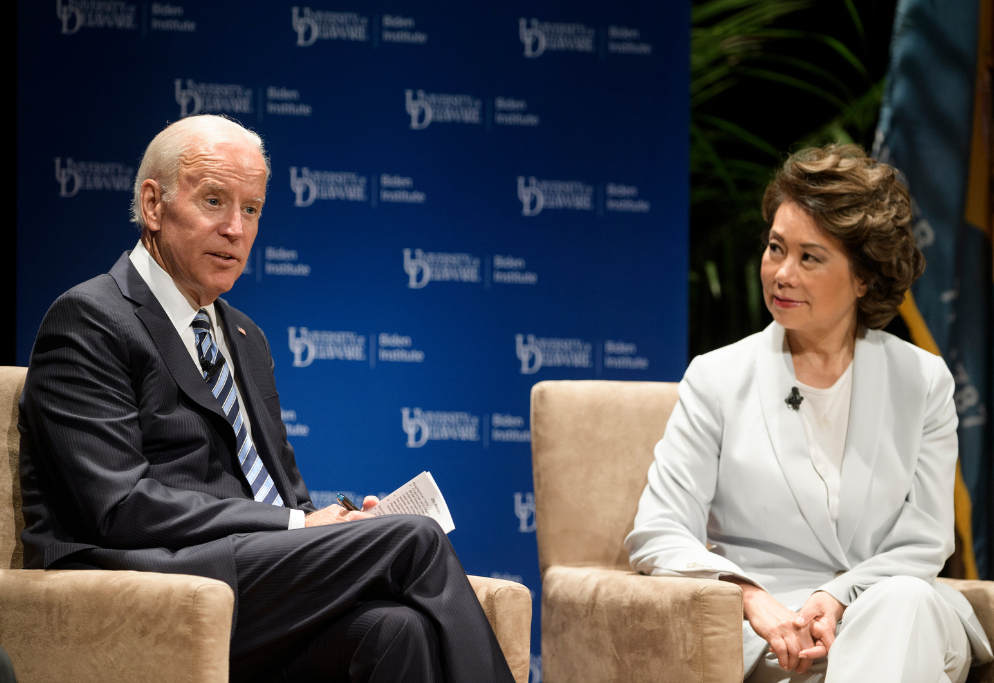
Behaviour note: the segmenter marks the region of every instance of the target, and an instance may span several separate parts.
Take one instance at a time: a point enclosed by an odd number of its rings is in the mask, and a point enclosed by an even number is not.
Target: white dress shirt
[[[186,347],[197,372],[202,372],[196,347],[195,335],[191,324],[201,307],[176,285],[175,281],[151,256],[140,240],[129,256],[132,263],[166,313]],[[210,321],[212,334],[219,349],[228,364],[235,382],[236,397],[242,410],[243,421],[250,439],[252,435],[250,419],[243,400],[239,377],[233,360],[233,356],[226,344],[223,326],[217,324],[215,307],[213,303],[203,307]],[[290,510],[289,529],[304,528],[304,510]]]
[[[797,381],[800,393],[804,399],[800,406],[800,410],[812,465],[825,484],[829,514],[833,525],[837,525],[843,459],[848,431],[852,393],[853,367],[852,362],[832,387],[824,389],[814,388]]]

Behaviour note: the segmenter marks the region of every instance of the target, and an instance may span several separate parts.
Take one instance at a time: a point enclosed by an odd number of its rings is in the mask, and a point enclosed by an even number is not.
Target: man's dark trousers
[[[248,681],[275,662],[281,662],[286,681],[450,681],[512,683],[513,679],[492,630],[449,541],[436,522],[427,518],[407,515],[382,517],[329,526],[289,531],[246,534],[233,537],[238,576],[240,608],[232,640],[232,681]]]
[[[339,524],[286,531],[256,532],[231,536],[238,579],[237,613],[230,648],[232,683],[276,680],[355,683],[420,682],[513,683],[513,678],[488,620],[447,537],[431,518],[408,515],[391,515]],[[76,554],[64,568],[116,568],[113,556],[99,549]]]

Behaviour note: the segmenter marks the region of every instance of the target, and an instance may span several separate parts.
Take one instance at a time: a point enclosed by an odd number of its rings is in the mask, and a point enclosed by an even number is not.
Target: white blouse
[[[837,525],[842,464],[848,430],[852,393],[853,363],[847,369],[831,388],[819,389],[797,382],[803,400],[799,406],[810,455],[814,468],[825,485],[828,510],[832,523]]]

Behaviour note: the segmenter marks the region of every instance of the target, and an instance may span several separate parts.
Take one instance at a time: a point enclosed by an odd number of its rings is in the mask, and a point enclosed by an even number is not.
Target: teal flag
[[[991,396],[994,355],[992,344],[992,288],[989,184],[979,196],[983,201],[983,220],[966,221],[968,189],[971,182],[971,156],[982,152],[987,163],[972,168],[984,168],[986,183],[990,183],[989,146],[977,145],[975,102],[979,49],[989,46],[989,32],[981,36],[981,9],[989,22],[990,0],[962,0],[941,4],[928,0],[901,0],[897,9],[887,83],[873,155],[897,167],[905,177],[914,202],[916,240],[928,263],[925,272],[901,310],[917,344],[942,353],[956,381],[955,400],[959,419],[960,471],[957,493],[957,533],[964,544],[962,559],[965,578],[994,579],[994,458],[992,454]],[[978,114],[990,116],[978,105]]]

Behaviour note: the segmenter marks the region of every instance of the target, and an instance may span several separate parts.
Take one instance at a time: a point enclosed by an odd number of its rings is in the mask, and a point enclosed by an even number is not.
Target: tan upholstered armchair
[[[741,683],[743,675],[741,590],[734,584],[711,580],[643,576],[631,571],[623,541],[631,528],[653,455],[653,447],[660,438],[677,399],[677,384],[644,382],[564,381],[538,383],[532,390],[531,425],[538,549],[542,579],[542,638],[543,678],[546,683],[687,683]],[[994,582],[948,581],[968,597],[989,637],[994,641]],[[991,666],[974,668],[968,681],[975,683],[994,683]]]
[[[159,683],[179,682],[222,683],[228,680],[228,655],[234,595],[225,583],[201,577],[125,571],[61,571],[23,570],[22,525],[18,468],[20,438],[17,429],[17,405],[27,372],[24,368],[0,367],[0,433],[5,438],[6,456],[0,469],[0,576],[0,644],[11,656],[19,683],[70,681],[77,683],[116,681]],[[527,683],[529,670],[531,598],[528,588],[513,582],[473,576],[469,578],[496,634],[517,683]]]

